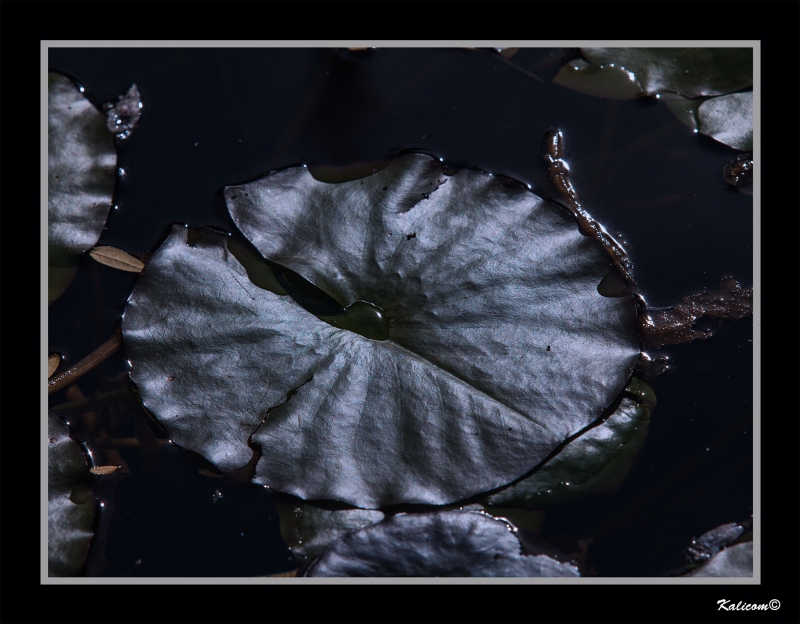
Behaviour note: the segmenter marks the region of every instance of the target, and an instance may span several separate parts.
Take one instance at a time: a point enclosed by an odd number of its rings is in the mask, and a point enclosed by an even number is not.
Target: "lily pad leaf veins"
[[[207,233],[188,246],[186,229],[178,225],[143,270],[122,319],[125,346],[143,403],[160,419],[175,442],[228,471],[248,463],[252,453],[247,441],[261,446],[254,482],[306,499],[331,499],[374,510],[398,503],[447,504],[498,488],[526,474],[568,438],[598,419],[624,388],[640,355],[640,340],[633,297],[603,297],[597,287],[611,267],[608,256],[598,241],[582,235],[572,216],[514,181],[470,169],[447,175],[437,159],[409,153],[367,178],[332,184],[316,180],[305,166],[285,169],[249,183],[225,188],[227,206],[238,228],[267,260],[302,275],[346,308],[377,311],[382,327],[372,338],[317,318],[289,298],[255,286],[226,245],[226,236]]]

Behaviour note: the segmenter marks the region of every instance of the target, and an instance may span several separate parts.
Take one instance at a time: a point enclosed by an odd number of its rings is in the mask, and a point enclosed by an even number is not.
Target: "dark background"
[[[118,164],[126,173],[118,180],[113,209],[99,243],[142,255],[156,248],[173,221],[233,229],[221,192],[224,186],[250,180],[277,168],[301,163],[338,165],[386,158],[405,150],[426,151],[453,165],[475,167],[530,183],[537,195],[552,196],[539,153],[542,136],[550,127],[563,129],[573,182],[591,214],[614,234],[620,233],[635,264],[634,274],[650,306],[669,306],[730,276],[751,287],[753,278],[753,201],[723,182],[721,169],[738,152],[692,132],[656,100],[612,101],[579,94],[551,82],[558,69],[576,51],[526,48],[507,61],[489,50],[443,49],[379,49],[362,52],[328,49],[151,49],[50,49],[48,66],[85,86],[85,95],[98,107],[117,98],[136,82],[144,100],[144,113],[130,140],[118,146]],[[589,540],[586,565],[600,576],[663,576],[681,570],[690,539],[723,523],[749,521],[753,502],[753,322],[725,323],[711,339],[648,353],[672,356],[676,372],[653,383],[658,399],[645,448],[620,491],[548,510],[540,535],[565,553],[578,552],[578,540]],[[142,449],[121,452],[128,470],[97,480],[98,493],[104,504],[86,571],[102,576],[248,576],[277,573],[297,567],[280,538],[274,500],[262,488],[231,479],[213,479],[196,472],[203,466],[176,447],[151,442],[161,436],[130,400],[93,410],[108,432],[143,439]],[[136,277],[99,265],[87,255],[73,284],[49,309],[49,350],[62,352],[73,364],[111,337]],[[125,357],[119,354],[77,383],[84,396],[124,387]],[[105,450],[93,448],[87,418],[73,413],[73,438],[85,440],[101,464]],[[64,390],[51,396],[51,407],[73,400]]]

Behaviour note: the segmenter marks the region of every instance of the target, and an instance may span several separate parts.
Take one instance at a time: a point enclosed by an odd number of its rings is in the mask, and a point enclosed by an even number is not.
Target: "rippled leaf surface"
[[[347,534],[329,547],[308,569],[306,576],[363,577],[398,577],[407,576],[460,577],[580,577],[576,567],[544,555],[528,555],[522,553],[520,543],[507,523],[482,513],[469,511],[447,511],[418,514],[399,514],[381,522]]]
[[[76,576],[80,571],[92,538],[95,512],[95,503],[92,491],[84,485],[88,480],[88,467],[80,446],[69,437],[67,425],[54,413],[50,412],[48,419],[48,576]]]
[[[60,296],[72,281],[81,255],[96,243],[102,231],[111,205],[115,182],[116,154],[112,136],[107,129],[105,116],[92,105],[69,79],[51,72],[48,76],[48,297],[49,304]]]
[[[445,176],[438,160],[409,154],[368,178],[337,184],[316,181],[304,167],[285,170],[225,192],[233,219],[264,257],[300,273],[345,306],[361,301],[380,307],[388,320],[388,340],[376,340],[323,322],[290,300],[254,286],[220,237],[208,235],[189,248],[183,230],[176,229],[146,267],[126,309],[122,332],[144,404],[160,418],[176,442],[228,471],[249,461],[248,435],[263,448],[254,481],[305,499],[334,499],[370,509],[406,502],[444,504],[499,487],[528,472],[559,444],[598,418],[627,382],[641,350],[633,302],[629,297],[605,298],[596,290],[611,264],[597,241],[581,235],[571,216],[519,185],[475,170]]]

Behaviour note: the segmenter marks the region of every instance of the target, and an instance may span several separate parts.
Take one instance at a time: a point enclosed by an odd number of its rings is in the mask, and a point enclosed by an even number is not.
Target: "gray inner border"
[[[754,169],[753,240],[754,274],[753,278],[754,416],[753,494],[754,568],[753,578],[680,578],[640,577],[522,578],[368,578],[364,579],[285,577],[218,577],[74,578],[52,578],[47,576],[48,562],[47,482],[48,466],[46,436],[40,438],[40,583],[47,585],[237,584],[360,584],[449,585],[453,584],[514,585],[554,584],[587,585],[761,585],[761,579],[761,401],[761,166]],[[48,124],[47,93],[48,54],[51,47],[94,48],[242,48],[407,47],[449,48],[458,47],[506,48],[515,47],[751,47],[754,55],[753,91],[754,95],[754,160],[761,164],[761,41],[719,41],[602,40],[473,40],[439,42],[386,40],[248,41],[197,41],[41,40],[40,45],[40,148],[41,228],[40,305],[41,317],[40,378],[46,381],[41,386],[41,431],[47,431],[47,358],[48,354],[47,257]]]

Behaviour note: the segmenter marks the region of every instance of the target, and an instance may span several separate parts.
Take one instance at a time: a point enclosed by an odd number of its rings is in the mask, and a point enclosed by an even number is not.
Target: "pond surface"
[[[669,306],[732,275],[745,287],[753,284],[753,200],[723,181],[723,168],[738,152],[690,131],[658,100],[612,101],[579,94],[551,82],[570,52],[560,49],[524,49],[507,61],[492,52],[461,49],[381,49],[362,52],[327,49],[50,49],[49,68],[72,77],[99,109],[137,84],[145,110],[130,138],[118,145],[119,177],[110,216],[99,242],[141,256],[156,249],[175,221],[234,230],[222,193],[223,186],[242,183],[291,164],[337,165],[385,159],[404,151],[424,151],[455,167],[473,167],[521,180],[546,199],[554,194],[539,155],[542,137],[553,127],[563,130],[572,180],[588,212],[625,243],[634,264],[634,274],[649,306]],[[691,539],[720,524],[750,520],[753,496],[753,321],[723,324],[711,339],[649,352],[672,357],[676,372],[652,383],[658,398],[646,443],[630,475],[618,491],[547,510],[538,536],[565,554],[586,551],[585,569],[600,576],[663,576],[680,570]],[[248,483],[247,475],[214,479],[197,459],[169,443],[127,393],[125,355],[117,354],[69,388],[50,395],[50,407],[117,390],[121,392],[87,412],[69,411],[72,438],[85,442],[97,462],[124,465],[115,475],[95,478],[96,492],[104,503],[86,569],[92,576],[251,576],[281,573],[298,566],[281,537],[275,499],[267,491]],[[75,363],[112,336],[136,277],[101,265],[86,256],[72,285],[49,309],[49,350],[65,354],[65,363]]]

